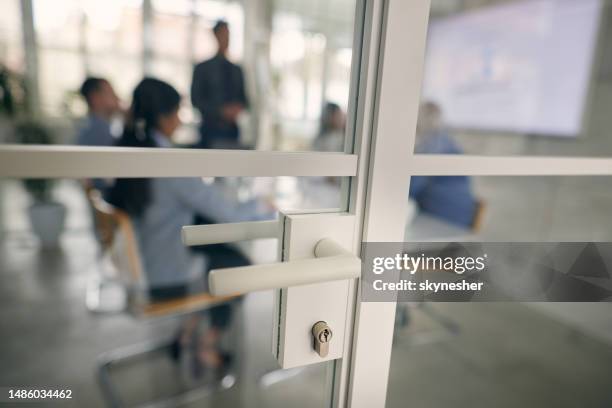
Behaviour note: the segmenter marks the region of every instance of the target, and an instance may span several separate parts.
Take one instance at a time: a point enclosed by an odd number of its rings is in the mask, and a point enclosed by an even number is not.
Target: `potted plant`
[[[32,229],[39,239],[41,244],[44,248],[55,247],[58,245],[60,236],[64,229],[66,214],[66,207],[53,199],[54,180],[50,179],[26,179],[22,181],[24,186],[33,201],[28,208],[28,213]],[[41,125],[33,121],[19,123],[15,129],[15,135],[19,143],[26,144],[52,144],[53,140],[49,131]]]

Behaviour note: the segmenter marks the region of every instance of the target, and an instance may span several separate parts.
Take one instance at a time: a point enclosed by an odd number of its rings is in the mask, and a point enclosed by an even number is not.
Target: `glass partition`
[[[389,407],[403,407],[408,399],[414,406],[433,407],[448,405],[463,407],[485,406],[532,407],[550,406],[605,406],[611,399],[606,379],[611,375],[612,349],[609,294],[599,303],[558,303],[550,302],[524,303],[513,301],[483,303],[455,302],[398,302],[387,403]],[[406,230],[406,241],[421,242],[456,242],[511,243],[552,242],[610,242],[612,238],[612,196],[609,192],[612,178],[587,176],[563,177],[457,177],[428,177],[426,194],[414,197]],[[515,276],[523,276],[529,264],[517,251],[506,263]],[[593,265],[603,259],[604,265],[609,261],[609,253],[589,252],[587,260]],[[559,268],[571,268],[580,253],[569,251]],[[593,272],[582,266],[581,272]],[[447,193],[440,195],[433,194],[443,190]],[[470,210],[465,202],[473,203]]]
[[[68,180],[0,180],[0,291],[4,300],[0,320],[7,334],[0,342],[0,357],[4,366],[0,374],[0,384],[45,385],[72,390],[75,405],[100,405],[120,402],[132,405],[164,400],[171,405],[207,403],[216,406],[327,407],[328,398],[323,391],[328,383],[329,363],[280,371],[271,351],[274,300],[273,291],[261,291],[211,306],[192,306],[206,296],[206,273],[208,269],[277,261],[277,239],[269,239],[186,248],[181,242],[180,226],[216,222],[275,219],[277,210],[301,210],[320,211],[346,209],[338,180],[302,177],[257,178],[101,180],[86,181]],[[193,303],[181,310],[181,302]],[[118,187],[125,181],[126,190]]]
[[[415,153],[434,154],[505,155],[518,156],[609,156],[612,152],[609,109],[611,68],[610,37],[610,2],[604,0],[566,1],[548,0],[472,1],[460,2],[433,0],[429,24],[422,91],[422,103],[415,147]]]
[[[167,82],[178,90],[183,98],[181,144],[193,147],[223,147],[247,149],[343,151],[352,58],[355,0],[309,2],[307,6],[291,1],[258,1],[247,4],[239,1],[201,0],[173,2],[149,0],[115,0],[102,3],[94,1],[78,2],[67,0],[52,2],[34,0],[33,5],[33,38],[24,46],[20,24],[27,16],[20,15],[18,2],[14,2],[15,13],[7,13],[7,53],[0,62],[9,66],[11,75],[17,78],[25,74],[26,53],[29,66],[28,84],[15,85],[15,97],[25,100],[26,94],[39,95],[30,108],[41,111],[44,125],[57,131],[55,143],[72,144],[87,118],[87,105],[78,91],[87,76],[106,79],[120,100],[120,109],[110,112],[91,107],[88,111],[106,121],[123,122],[131,101],[132,91],[144,76],[154,77]],[[241,68],[206,68],[194,79],[194,66],[215,57],[219,50],[213,29],[218,21],[227,22],[229,43],[224,59]],[[27,110],[7,119],[8,124],[31,117],[33,113]],[[230,114],[223,108],[232,104],[239,106]],[[4,134],[0,142],[15,142]],[[203,100],[201,106],[192,106],[193,100]],[[231,71],[231,79],[219,79]],[[17,37],[11,32],[17,26]]]

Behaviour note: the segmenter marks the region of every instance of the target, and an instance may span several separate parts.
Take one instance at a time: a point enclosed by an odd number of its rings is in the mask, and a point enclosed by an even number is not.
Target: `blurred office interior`
[[[324,150],[351,152],[351,112],[355,71],[354,46],[357,0],[0,0],[0,66],[3,84],[0,143],[32,142],[18,131],[23,123],[37,124],[47,144],[72,144],[88,110],[78,91],[87,75],[107,78],[127,110],[135,86],[146,75],[168,82],[181,93],[180,126],[173,142],[184,147],[198,142],[200,115],[191,105],[190,90],[194,65],[215,55],[217,46],[211,29],[218,20],[227,21],[231,33],[229,59],[243,67],[249,108],[239,121],[242,146],[259,150],[317,151],[326,106],[331,103],[348,119],[341,141]],[[223,342],[237,353],[231,377],[194,376],[190,364],[176,363],[160,348],[177,331],[182,315],[133,313],[127,306],[126,271],[101,252],[90,201],[79,180],[65,179],[32,184],[0,178],[0,362],[0,385],[51,385],[74,389],[73,406],[108,406],[116,396],[128,406],[164,400],[178,406],[327,407],[326,394],[314,392],[327,384],[327,363],[280,373],[269,349],[273,302],[272,292],[251,293],[234,306],[234,319]],[[612,0],[580,0],[432,0],[422,102],[435,102],[440,111],[432,126],[464,154],[495,156],[571,156],[610,157],[612,150]],[[612,307],[607,303],[519,303],[471,304],[435,303],[422,305],[398,304],[387,406],[440,407],[449,404],[461,407],[604,407],[612,405]],[[417,196],[405,198],[409,216],[406,222],[406,241],[612,241],[612,179],[608,177],[470,177],[468,189],[476,208],[466,224],[453,222],[442,212],[429,212]],[[241,202],[259,198],[280,210],[346,211],[347,179],[230,177],[202,181],[220,187],[227,200]],[[49,217],[62,218],[56,235],[47,242],[33,229],[32,210],[42,190],[58,209]],[[241,244],[238,248],[253,264],[276,260],[276,240],[262,240]],[[103,363],[136,346],[151,349],[128,361],[102,367]],[[569,84],[565,94],[549,87],[550,80]],[[567,29],[576,41],[553,41]],[[451,50],[445,49],[446,36],[457,34]],[[452,203],[454,193],[443,193],[440,199]],[[409,175],[397,175],[398,183],[408,182]]]

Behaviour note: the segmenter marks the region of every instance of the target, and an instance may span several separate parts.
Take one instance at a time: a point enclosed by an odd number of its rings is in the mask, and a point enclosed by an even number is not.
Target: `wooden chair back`
[[[486,211],[486,205],[483,200],[479,199],[476,204],[476,208],[474,212],[474,216],[471,225],[471,229],[474,233],[479,232],[482,227],[483,222]]]
[[[119,272],[130,294],[129,308],[130,312],[140,317],[160,317],[170,315],[184,314],[206,309],[216,305],[230,301],[239,296],[228,296],[216,297],[206,293],[193,294],[182,298],[156,302],[149,302],[147,298],[143,293],[146,286],[146,279],[135,233],[132,222],[128,214],[106,202],[98,191],[91,189],[87,193],[88,199],[94,211],[97,233],[104,248],[108,252],[115,267]]]

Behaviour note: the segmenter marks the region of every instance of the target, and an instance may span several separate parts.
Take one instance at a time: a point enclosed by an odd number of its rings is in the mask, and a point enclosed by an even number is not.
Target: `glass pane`
[[[180,9],[174,10],[170,10],[166,13],[162,13],[159,8],[156,8],[154,3],[154,12],[152,25],[153,27],[153,39],[154,49],[156,56],[165,57],[170,57],[179,59],[186,63],[190,62],[190,54],[191,54],[189,38],[190,25],[190,18],[189,9],[185,10]]]
[[[84,75],[83,57],[77,53],[63,50],[59,50],[47,49],[39,53],[39,77],[41,104],[41,109],[47,112],[51,115],[56,115],[60,117],[70,117],[69,104],[73,97],[75,91],[80,86],[80,82],[79,78]],[[72,135],[60,131],[56,143],[68,143],[72,141]],[[58,70],[66,75],[57,75]]]
[[[48,47],[68,49],[77,49],[79,45],[79,31],[81,16],[81,12],[78,1],[72,0],[62,0],[55,2],[50,2],[43,0],[35,0],[33,3],[34,23],[37,31],[37,41],[39,45],[46,48]]]
[[[31,53],[29,61],[34,65],[38,55],[38,68],[28,67],[33,73],[27,80],[33,82],[19,91],[29,97],[38,94],[40,99],[32,102],[44,114],[40,120],[56,128],[62,136],[54,143],[76,143],[83,120],[87,121],[88,107],[79,93],[87,75],[104,79],[121,101],[118,108],[108,95],[99,96],[102,106],[94,102],[88,111],[99,120],[120,124],[127,120],[133,90],[145,75],[163,80],[173,86],[182,96],[181,120],[186,128],[179,141],[192,147],[276,150],[304,150],[343,151],[352,57],[355,0],[330,2],[319,0],[304,5],[294,1],[250,2],[212,0],[178,1],[137,0],[85,1],[64,0],[53,2],[35,0],[34,5],[34,28],[36,32],[36,49],[24,50],[20,25],[19,3],[15,1],[16,14],[8,6],[3,26],[6,48],[3,58],[12,67],[15,76],[24,75],[26,68],[22,58],[26,51]],[[222,59],[216,57],[220,48],[212,28],[220,21],[227,22],[229,43]],[[194,65],[208,62],[194,77]],[[34,113],[24,109],[20,117],[33,117]]]
[[[612,241],[612,220],[608,211],[612,202],[611,188],[612,177],[534,177],[469,177],[457,176],[452,177],[413,177],[411,181],[410,218],[414,222],[407,224],[407,240],[412,241],[442,240],[453,241],[453,236],[464,239],[469,236],[478,241],[520,241],[524,242],[571,241]],[[444,228],[445,224],[451,228]]]
[[[422,93],[422,101],[415,153],[494,155],[598,156],[610,156],[612,152],[609,135],[610,122],[609,107],[611,66],[609,0],[564,1],[558,0],[464,1],[432,0]]]
[[[101,53],[96,55],[92,55],[88,57],[88,62],[90,69],[91,75],[101,75],[105,73],[118,77],[113,83],[113,87],[124,107],[129,103],[134,88],[133,84],[140,80],[140,73],[142,66],[141,57],[137,54],[130,57],[126,56],[114,56]],[[73,138],[82,124],[78,122],[70,129]],[[78,112],[81,116],[86,115],[86,105],[80,97],[78,100],[82,107],[82,112]],[[77,115],[75,119],[79,120],[82,118]]]
[[[602,341],[600,336],[593,336],[591,330],[594,323],[601,330],[610,315],[610,304],[493,303],[487,304],[426,303],[414,306],[398,303],[398,319],[404,321],[396,323],[387,404],[389,408],[404,407],[407,401],[413,401],[417,406],[434,407],[449,405],[460,407],[530,407],[553,406],[563,407],[586,406],[606,406],[610,403],[609,384],[606,379],[611,376],[612,348],[609,341]],[[586,318],[588,323],[580,323]]]
[[[86,195],[80,180],[0,181],[0,290],[3,300],[0,323],[7,334],[0,342],[0,355],[4,368],[0,373],[0,383],[26,385],[46,384],[72,390],[76,405],[102,406],[110,388],[101,388],[97,379],[99,362],[123,353],[132,356],[109,366],[102,377],[127,405],[137,405],[187,392],[188,406],[206,404],[214,406],[327,407],[328,363],[281,372],[271,352],[273,291],[252,293],[221,307],[192,314],[171,313],[173,303],[206,291],[205,275],[208,268],[277,261],[277,239],[268,239],[187,249],[181,244],[180,227],[185,224],[275,218],[275,209],[292,210],[344,208],[336,179],[276,178],[155,179],[130,184],[107,189],[102,198],[128,210],[126,218],[103,202],[99,194]],[[94,185],[103,188],[112,182],[96,180]],[[140,261],[141,269],[134,262],[134,255]]]
[[[389,407],[404,407],[407,401],[418,407],[479,407],[606,406],[610,401],[608,378],[612,375],[612,332],[610,328],[611,303],[604,301],[600,303],[528,303],[508,302],[486,303],[398,303],[387,403]],[[425,242],[608,242],[612,241],[611,193],[612,177],[474,177],[469,179],[448,177],[429,178],[424,192],[412,206],[413,212],[406,228],[406,241]],[[469,215],[466,204],[468,187],[474,204]],[[516,271],[521,259],[514,258],[511,262]],[[568,266],[572,266],[571,254],[568,254]]]
[[[108,1],[103,3],[89,0],[82,5],[81,12],[84,19],[84,40],[86,44],[87,53],[91,55],[104,55],[110,58],[120,58],[129,56],[140,57],[142,53],[142,12],[139,1],[119,0]],[[112,77],[118,79],[121,75],[113,74]],[[131,73],[134,68],[128,68],[126,72]]]

